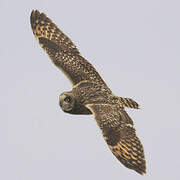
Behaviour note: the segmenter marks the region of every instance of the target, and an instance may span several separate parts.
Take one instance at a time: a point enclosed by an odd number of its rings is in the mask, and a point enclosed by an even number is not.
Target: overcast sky
[[[12,1],[0,0],[0,18],[1,22],[0,29],[1,34],[0,47],[0,117],[0,179],[5,180],[90,180],[111,180],[119,179],[134,180],[142,178],[147,180],[158,179],[167,179],[180,180],[179,168],[180,164],[180,92],[180,0],[153,0],[149,1],[139,0],[114,1],[94,0],[87,1],[83,0],[50,0]],[[93,116],[70,115],[63,112],[58,105],[59,94],[71,90],[72,86],[66,77],[52,63],[33,36],[29,20],[32,9],[37,9],[47,14],[75,43],[83,56],[89,60],[97,69],[114,93],[119,96],[134,98],[141,106],[141,110],[127,110],[134,122],[138,135],[144,146],[147,164],[147,173],[142,177],[134,171],[125,168],[113,155],[108,148],[95,121]]]

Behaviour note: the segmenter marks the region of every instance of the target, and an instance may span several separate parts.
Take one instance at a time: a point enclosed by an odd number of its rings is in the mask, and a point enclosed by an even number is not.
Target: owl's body
[[[62,70],[72,83],[73,87],[72,91],[62,93],[60,96],[59,104],[63,111],[72,114],[93,114],[96,120],[98,125],[102,131],[104,138],[110,149],[120,162],[121,162],[127,167],[136,171],[141,174],[146,172],[145,160],[143,147],[140,141],[136,135],[132,119],[128,115],[125,110],[125,107],[134,108],[138,109],[139,107],[137,103],[131,99],[115,96],[95,69],[88,61],[81,56],[79,51],[70,39],[43,13],[39,13],[37,10],[32,12],[31,17],[31,26],[34,34],[42,47],[47,53],[55,65]]]

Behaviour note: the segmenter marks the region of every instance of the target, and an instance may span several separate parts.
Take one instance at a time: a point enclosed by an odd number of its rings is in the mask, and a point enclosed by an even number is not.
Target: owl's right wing
[[[99,74],[91,64],[85,59],[81,56],[79,51],[71,40],[53,23],[51,19],[50,19],[43,13],[41,13],[37,10],[33,10],[31,14],[30,20],[33,33],[39,42],[42,47],[46,52],[52,61],[59,69],[63,71],[68,78],[69,78],[73,85],[75,85],[81,81],[84,80],[94,81],[98,83],[102,83],[105,84],[105,83],[102,79]]]
[[[96,121],[102,131],[103,135],[103,136],[109,147],[112,152],[120,162],[128,168],[132,169],[141,174],[147,173],[146,172],[146,165],[143,147],[139,139],[136,135],[136,134],[135,130],[133,126],[133,122],[124,109],[120,108],[115,105],[105,104],[90,104],[85,107],[89,108],[94,115]]]

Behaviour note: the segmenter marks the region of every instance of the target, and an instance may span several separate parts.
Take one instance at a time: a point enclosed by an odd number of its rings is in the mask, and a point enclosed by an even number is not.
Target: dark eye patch
[[[71,98],[70,97],[66,97],[64,100],[65,102],[70,103],[71,102]]]

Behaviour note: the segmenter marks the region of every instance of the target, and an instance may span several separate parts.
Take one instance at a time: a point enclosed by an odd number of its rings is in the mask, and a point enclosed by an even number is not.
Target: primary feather
[[[136,134],[132,119],[128,115],[124,109],[126,107],[139,109],[139,105],[133,100],[129,98],[125,98],[114,96],[112,92],[96,70],[86,59],[81,56],[79,51],[72,41],[43,13],[41,13],[37,10],[31,12],[30,20],[33,33],[40,44],[55,65],[64,72],[73,84],[73,88],[71,92],[65,92],[60,95],[60,107],[66,112],[72,114],[89,114],[93,113],[98,125],[102,131],[104,138],[113,154],[116,156],[119,161],[127,167],[134,170],[143,175],[146,171],[146,165],[143,147],[139,139]],[[73,101],[64,101],[69,94]]]

